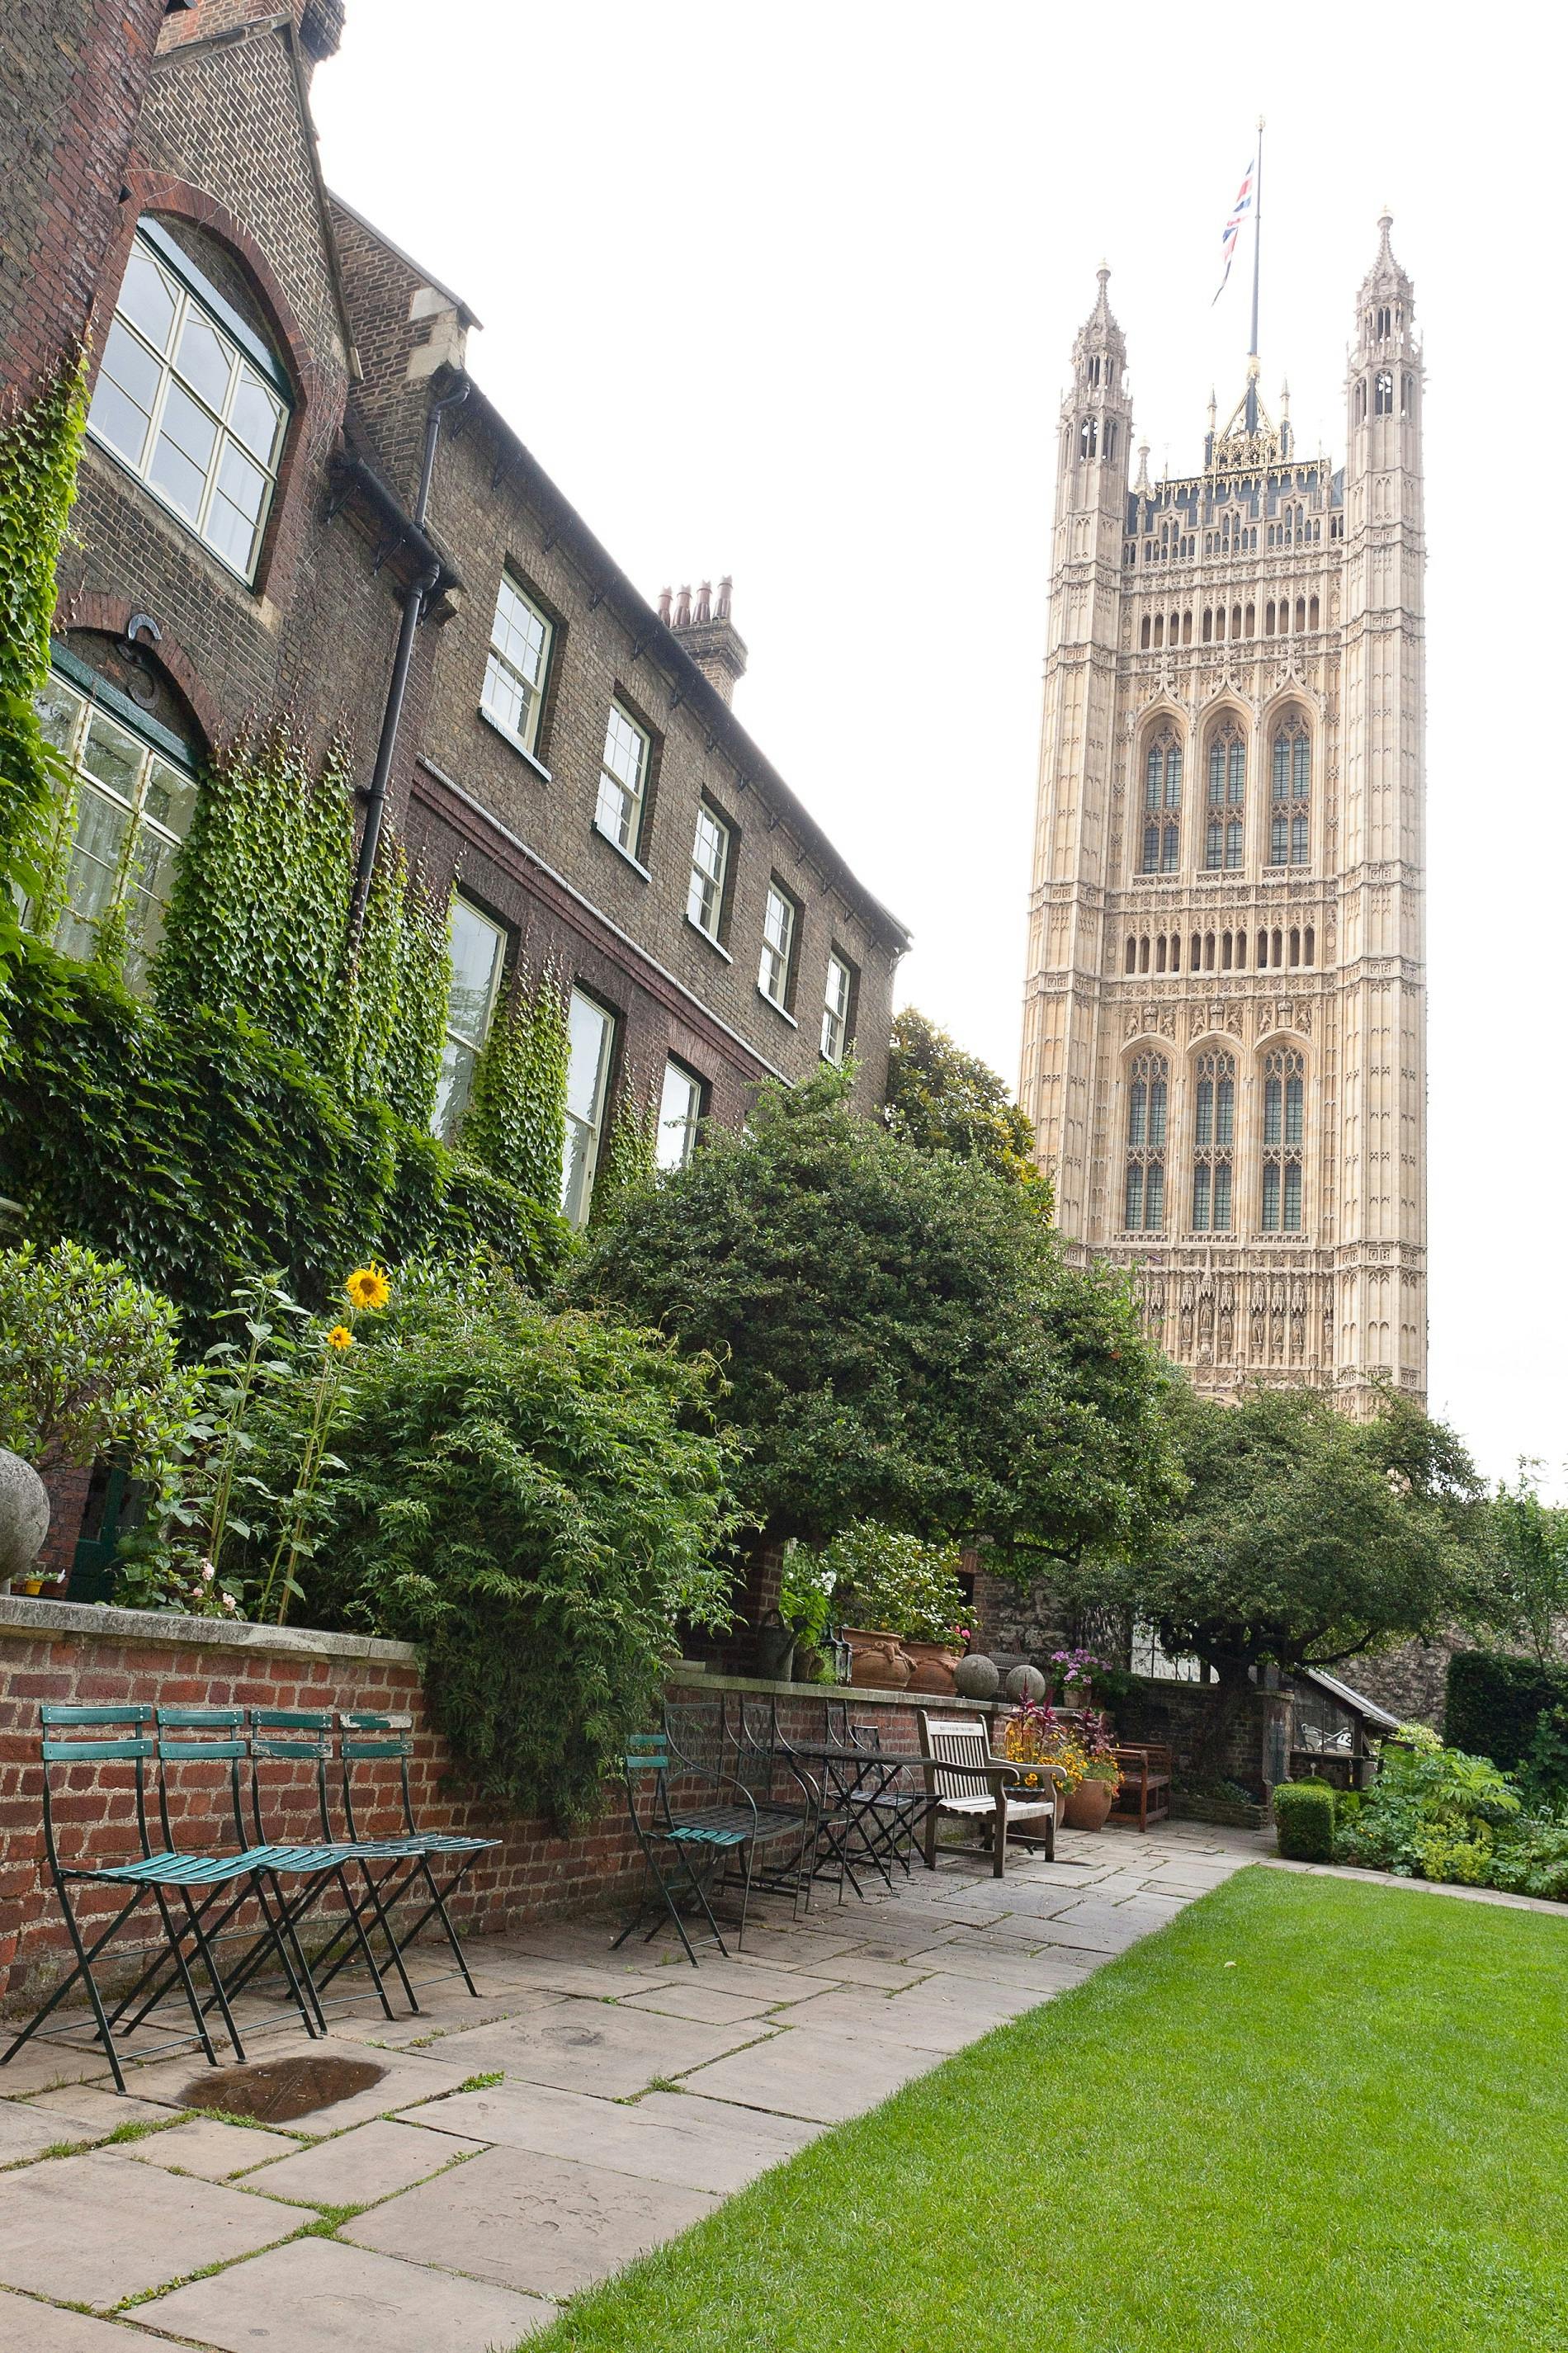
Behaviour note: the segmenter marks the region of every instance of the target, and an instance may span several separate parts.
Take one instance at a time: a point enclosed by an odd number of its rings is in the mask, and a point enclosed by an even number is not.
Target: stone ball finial
[[[0,1584],[28,1575],[47,1535],[50,1517],[49,1499],[43,1481],[34,1467],[17,1455],[0,1449]]]
[[[1038,1669],[1030,1664],[1026,1663],[1014,1668],[1006,1677],[1005,1687],[1006,1694],[1016,1703],[1032,1702],[1037,1703],[1044,1698],[1047,1688],[1046,1679]]]
[[[989,1700],[995,1694],[1002,1678],[994,1661],[985,1654],[975,1652],[962,1658],[954,1670],[954,1686],[959,1696],[976,1701]]]

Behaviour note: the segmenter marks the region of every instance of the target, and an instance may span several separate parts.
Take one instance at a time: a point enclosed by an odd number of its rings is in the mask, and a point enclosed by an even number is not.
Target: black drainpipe
[[[384,818],[385,799],[417,628],[428,599],[441,576],[438,564],[429,563],[405,591],[402,618],[389,685],[377,754],[366,798],[366,809],[351,903],[348,934],[351,950],[356,945],[363,923]],[[469,378],[463,375],[449,391],[431,404],[427,414],[419,486],[412,520],[417,531],[424,533],[443,412],[466,401],[471,389]]]

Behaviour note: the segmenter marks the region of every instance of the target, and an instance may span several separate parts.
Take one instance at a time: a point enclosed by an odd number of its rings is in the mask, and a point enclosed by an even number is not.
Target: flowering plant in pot
[[[832,1593],[832,1606],[853,1652],[851,1681],[949,1694],[964,1630],[965,1599],[956,1573],[960,1548],[952,1543],[933,1543],[865,1519],[850,1525],[824,1548],[819,1559]],[[909,1673],[901,1672],[900,1661],[908,1662]]]
[[[1045,1668],[1050,1687],[1048,1694],[1054,1701],[1059,1692],[1062,1706],[1075,1711],[1090,1707],[1094,1680],[1105,1668],[1107,1662],[1081,1648],[1058,1650],[1051,1653]]]
[[[1079,1716],[1075,1741],[1084,1763],[1081,1777],[1068,1795],[1064,1819],[1068,1827],[1089,1831],[1100,1830],[1109,1815],[1121,1778],[1110,1721],[1100,1712],[1087,1710]]]
[[[1055,1767],[1064,1798],[1069,1800],[1088,1772],[1089,1759],[1072,1727],[1063,1724],[1049,1703],[1025,1700],[1007,1716],[1002,1731],[1003,1756],[1025,1767],[1044,1764]],[[1036,1786],[1026,1768],[1023,1778],[1026,1788]]]

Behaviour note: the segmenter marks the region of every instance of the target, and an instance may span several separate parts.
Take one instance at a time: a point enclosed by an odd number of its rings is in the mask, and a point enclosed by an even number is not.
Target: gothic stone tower
[[[1213,400],[1199,471],[1151,485],[1144,447],[1133,481],[1124,343],[1100,273],[1099,301],[1078,337],[1061,420],[1021,1087],[1070,1245],[1137,1270],[1152,1335],[1213,1395],[1254,1379],[1312,1383],[1354,1413],[1383,1378],[1420,1399],[1426,1382],[1425,1098],[1422,365],[1410,280],[1392,256],[1387,216],[1361,291],[1348,376],[1346,466],[1296,448],[1285,395],[1277,424],[1262,407],[1254,360],[1244,398],[1222,431]]]

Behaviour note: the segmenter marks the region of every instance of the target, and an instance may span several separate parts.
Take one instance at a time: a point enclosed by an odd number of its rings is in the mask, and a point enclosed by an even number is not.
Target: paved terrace
[[[817,1897],[807,1921],[763,1901],[740,1958],[672,1959],[669,1935],[610,1954],[603,1920],[580,1920],[470,1943],[479,2001],[452,1981],[433,1987],[421,2016],[389,2026],[376,2004],[342,2014],[324,2047],[259,2002],[240,2005],[240,2025],[252,2061],[327,2052],[385,2070],[374,2084],[273,2130],[192,2115],[182,2095],[209,2073],[199,2053],[138,2063],[121,2099],[95,2054],[29,2044],[0,2081],[0,2340],[9,2353],[121,2353],[168,2342],[240,2353],[485,2353],[512,2347],[553,2318],[559,2303],[700,2219],[733,2190],[1008,2019],[1053,1998],[1268,1849],[1262,1835],[1165,1823],[1156,1832],[1062,1833],[1054,1863],[1015,1851],[1000,1884],[983,1859],[944,1851],[940,1870],[867,1904]],[[158,2126],[142,2138],[105,2145],[129,2121]]]

